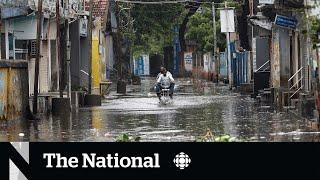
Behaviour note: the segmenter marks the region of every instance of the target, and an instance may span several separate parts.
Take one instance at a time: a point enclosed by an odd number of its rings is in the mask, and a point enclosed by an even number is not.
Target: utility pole
[[[198,80],[198,60],[197,51],[195,55],[196,57],[196,80]]]
[[[89,62],[88,66],[89,70],[88,81],[88,93],[91,94],[92,88],[92,24],[93,26],[92,19],[93,4],[93,0],[90,0],[89,3],[89,11],[88,28],[88,39],[89,43],[88,56],[88,62]]]
[[[59,88],[59,97],[61,98],[63,97],[62,76],[62,66],[61,53],[61,49],[60,28],[60,0],[56,0],[56,37],[57,35],[56,39],[57,57],[59,68],[58,66],[58,70],[59,84],[58,82]]]
[[[123,55],[121,49],[121,38],[122,38],[120,30],[121,27],[120,26],[121,22],[120,15],[121,10],[119,10],[119,4],[120,3],[116,2],[116,6],[117,22],[117,31],[114,35],[115,39],[115,46],[116,58],[117,62],[116,64],[118,77],[117,86],[117,93],[125,94],[126,92],[126,84],[124,74],[123,63],[123,59],[122,61]]]
[[[312,44],[310,36],[310,32],[309,17],[309,13],[308,0],[305,0],[305,4],[306,8],[305,7],[305,12],[307,19],[307,24],[306,22],[307,30],[307,80],[308,80],[306,84],[307,88],[307,91],[310,92],[311,90],[311,79],[312,75],[311,77],[312,71],[311,73],[312,68],[312,64],[313,64],[310,54],[311,54],[310,49],[310,47]]]
[[[68,83],[68,90],[67,97],[69,97],[71,102],[71,78],[70,55],[70,50],[71,46],[69,34],[69,0],[66,0],[65,3],[65,7],[67,8],[64,8],[65,21],[66,29],[65,28],[66,36],[66,57],[67,65]]]
[[[133,42],[130,42],[129,50],[130,52],[129,51],[130,57],[130,70],[131,72],[130,71],[131,78],[134,74],[134,63],[132,49],[133,49],[132,46]],[[132,6],[130,4],[129,13],[129,30],[131,34],[133,31],[133,22],[131,18],[131,10]]]
[[[232,90],[233,83],[232,70],[231,65],[232,67],[231,60],[231,55],[230,40],[230,32],[228,32],[226,33],[227,45],[228,61],[228,71],[229,85],[229,89]],[[225,9],[228,9],[227,5],[227,1],[225,1]],[[230,18],[226,18],[227,21]],[[227,24],[228,26],[228,23]]]
[[[88,41],[89,45],[88,46],[88,79],[88,93],[85,95],[84,100],[85,106],[101,106],[101,95],[99,94],[92,94],[92,38],[93,20],[93,0],[89,0],[89,9],[88,28]],[[100,4],[95,4],[98,5]]]
[[[33,105],[33,113],[36,114],[37,114],[37,106],[38,90],[39,72],[40,51],[41,34],[42,32],[41,28],[42,26],[42,0],[38,0],[38,8],[37,27],[36,52],[35,66],[34,83],[34,88]]]
[[[215,67],[216,73],[219,73],[219,64],[216,52],[217,50],[217,44],[216,29],[216,22],[215,17],[216,19],[215,5],[213,1],[212,4],[212,10],[213,26],[213,33],[214,43],[213,56],[213,60],[215,63]],[[215,76],[218,77],[220,76]],[[218,80],[217,81],[218,83]]]
[[[253,49],[256,49],[252,46],[256,45],[253,43],[254,35],[254,26],[252,23],[251,28],[251,51],[250,56],[251,54],[251,60],[250,65],[251,63],[251,68],[250,71],[252,72],[252,76],[251,74],[250,80],[254,80],[254,76],[255,72],[254,71],[255,67],[253,67],[253,63],[254,55]],[[254,12],[253,4],[253,0],[249,0],[250,8],[250,19],[253,16]],[[272,29],[271,33],[273,31]],[[253,71],[251,71],[252,68]]]
[[[1,37],[0,40],[0,59],[2,59],[1,50],[2,49],[1,42]],[[2,25],[2,20],[0,15],[0,31],[1,33]]]

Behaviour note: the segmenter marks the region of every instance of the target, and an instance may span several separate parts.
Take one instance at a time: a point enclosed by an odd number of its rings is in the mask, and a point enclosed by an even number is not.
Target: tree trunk
[[[190,17],[195,14],[197,10],[200,6],[200,3],[195,2],[191,2],[185,7],[189,9],[188,12],[184,18],[182,23],[181,24],[179,28],[179,40],[182,53],[183,52],[186,50],[185,40],[185,36],[187,25],[188,22]]]
[[[240,16],[237,16],[237,20],[238,24],[237,23],[238,29],[240,43],[240,46],[245,49],[248,50],[250,49],[248,35],[248,24],[247,17],[250,13],[249,8],[249,1],[247,0],[245,0],[244,4],[242,6],[242,12]]]

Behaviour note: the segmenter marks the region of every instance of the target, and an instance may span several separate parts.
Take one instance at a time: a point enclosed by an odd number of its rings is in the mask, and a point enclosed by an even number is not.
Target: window
[[[28,54],[28,41],[26,40],[15,40],[15,57],[16,59],[20,59],[27,60]]]

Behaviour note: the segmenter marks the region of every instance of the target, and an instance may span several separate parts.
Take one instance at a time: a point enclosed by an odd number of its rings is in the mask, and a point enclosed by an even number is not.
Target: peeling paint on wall
[[[7,101],[7,95],[6,91],[7,92],[6,88],[7,78],[7,74],[5,69],[0,68],[0,119],[4,119],[6,114],[5,107],[5,105]]]
[[[12,120],[22,118],[25,112],[26,112],[26,108],[28,104],[29,95],[28,94],[28,80],[27,61],[22,61],[18,62],[18,60],[14,61],[1,60],[0,67],[0,120]]]
[[[279,36],[279,32],[277,28],[274,28],[272,32],[272,52],[271,69],[271,81],[272,87],[276,88],[280,88],[280,53]]]

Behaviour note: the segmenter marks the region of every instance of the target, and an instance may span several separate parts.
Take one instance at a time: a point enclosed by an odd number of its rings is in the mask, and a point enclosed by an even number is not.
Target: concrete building
[[[89,73],[88,55],[89,47],[87,31],[87,19],[83,18],[75,21],[70,24],[70,32],[71,50],[71,76],[72,90],[74,90],[87,89],[88,85],[88,71]]]
[[[28,92],[28,73],[27,69],[28,65],[26,61],[20,60],[13,61],[9,60],[0,60],[0,120],[10,120],[19,119],[22,117],[27,115],[28,97],[29,97]]]
[[[253,5],[249,19],[249,33],[251,38],[249,40],[252,50],[252,54],[254,78],[254,88],[257,88],[258,97],[264,96],[268,96],[271,102],[281,109],[295,107],[301,102],[301,97],[313,97],[312,92],[312,76],[311,76],[313,65],[311,60],[312,54],[312,44],[309,39],[310,35],[309,32],[310,28],[305,17],[311,16],[305,9],[306,2],[302,0],[294,0],[282,1],[276,0],[270,3],[261,3],[266,1],[257,0],[252,2]]]
[[[61,41],[58,46],[57,41],[56,0],[43,0],[43,18],[41,23],[42,29],[41,36],[39,70],[39,87],[38,91],[40,95],[51,96],[57,96],[60,86],[64,90],[68,89],[67,48],[67,33],[69,33],[70,47],[70,51],[71,89],[76,91],[82,89],[88,90],[88,76],[89,68],[88,55],[89,45],[87,36],[88,26],[88,11],[85,10],[85,0],[69,0],[69,6],[62,1],[60,3],[60,33]],[[30,96],[33,96],[34,79],[36,48],[37,22],[37,0],[20,1],[18,0],[0,0],[1,10],[0,28],[1,32],[1,44],[0,42],[1,51],[0,55],[1,59],[14,60],[26,60],[28,63],[28,81],[29,87],[28,91]],[[93,88],[96,89],[96,93],[100,93],[99,89],[101,80],[100,76],[103,72],[105,77],[105,70],[97,71],[98,67],[104,69],[103,65],[106,61],[105,49],[102,45],[101,32],[101,20],[93,28],[93,45],[92,49],[93,55],[93,76],[95,77],[93,81]],[[59,75],[58,47],[61,53],[61,67],[62,82],[59,81]],[[67,28],[66,19],[69,23],[69,32],[67,32]]]
[[[31,95],[33,92],[34,70],[36,46],[36,29],[37,25],[36,14],[37,8],[35,5],[38,1],[28,1],[22,1],[26,5],[18,8],[13,7],[7,8],[2,7],[1,10],[1,40],[1,59],[21,59],[28,60],[29,68],[29,91]],[[58,71],[59,65],[57,58],[56,30],[55,5],[56,1],[52,0],[43,0],[43,15],[41,41],[41,54],[39,74],[39,93],[45,93],[58,91],[59,87],[59,75]],[[84,86],[88,79],[86,75],[80,73],[84,72],[88,72],[87,58],[86,55],[88,51],[88,43],[86,38],[87,28],[86,24],[87,22],[86,18],[88,13],[84,11],[83,0],[69,0],[70,6],[68,16],[64,16],[64,4],[61,4],[61,30],[65,29],[64,22],[65,18],[69,18],[70,24],[71,58],[72,85],[76,88],[80,86]],[[64,45],[61,45],[60,49],[62,53],[62,61],[65,66],[66,60],[64,55],[66,49]],[[65,68],[63,72],[65,82],[66,81],[67,76]],[[61,37],[65,36],[64,32],[61,31]],[[62,44],[66,43],[65,42],[62,37]],[[12,5],[17,2],[12,0]],[[62,85],[66,87],[66,82]],[[19,8],[25,10],[25,11],[19,10]]]

